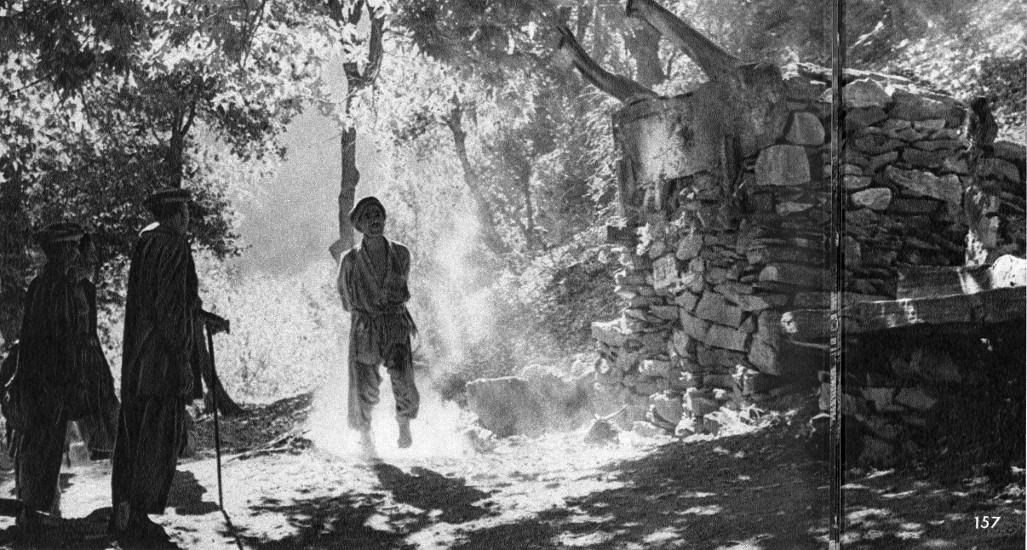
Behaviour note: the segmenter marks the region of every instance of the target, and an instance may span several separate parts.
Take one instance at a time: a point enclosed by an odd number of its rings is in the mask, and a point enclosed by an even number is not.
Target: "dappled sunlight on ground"
[[[254,440],[236,436],[223,464],[224,501],[231,527],[218,509],[216,467],[204,439],[197,440],[197,459],[182,460],[166,513],[154,518],[167,528],[180,548],[237,548],[258,549],[321,548],[412,549],[503,549],[540,548],[757,550],[823,548],[826,540],[829,469],[807,455],[802,423],[782,419],[748,433],[686,443],[622,432],[616,442],[598,447],[583,443],[585,430],[531,438],[515,437],[497,441],[484,453],[464,444],[452,452],[430,437],[410,451],[395,450],[395,441],[384,439],[378,460],[366,460],[344,447],[335,448],[314,436],[315,444],[275,445],[253,453]],[[846,487],[849,548],[1005,548],[1023,540],[1023,478],[998,496],[977,480],[951,487],[886,470],[853,476]],[[111,548],[114,544],[102,529],[109,514],[109,463],[101,462],[71,467],[63,477],[65,516],[79,519],[77,548]],[[10,518],[0,518],[0,546],[16,548],[52,547],[17,542]],[[986,531],[973,529],[974,515],[1002,516],[999,526]],[[312,410],[310,399],[293,399],[274,405],[288,417],[287,409]],[[264,426],[260,411],[251,410],[249,420],[234,419],[234,428]],[[287,433],[311,435],[302,419]],[[457,426],[438,422],[458,437]],[[9,474],[0,491],[11,491]],[[275,431],[266,438],[282,440]]]
[[[1024,508],[1022,471],[1018,482],[997,493],[980,478],[945,485],[892,470],[853,476],[843,488],[846,506],[844,543],[850,548],[920,548],[959,549],[975,547],[1022,549],[1024,542]],[[979,528],[979,517],[1002,518],[995,527]]]

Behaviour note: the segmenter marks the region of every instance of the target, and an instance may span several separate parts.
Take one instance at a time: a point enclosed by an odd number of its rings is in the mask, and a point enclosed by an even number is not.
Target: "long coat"
[[[203,344],[196,340],[196,313],[199,309],[198,282],[189,243],[184,236],[170,228],[159,225],[142,231],[131,260],[126,309],[121,386],[122,402],[134,397],[193,395],[200,388],[199,365],[192,365],[190,360],[195,347]]]

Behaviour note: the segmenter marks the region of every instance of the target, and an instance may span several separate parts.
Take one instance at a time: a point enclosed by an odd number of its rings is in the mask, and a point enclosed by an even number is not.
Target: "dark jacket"
[[[31,282],[27,293],[20,337],[20,355],[18,371],[15,376],[19,384],[27,384],[34,387],[42,385],[50,389],[62,390],[74,386],[80,382],[81,374],[78,363],[79,350],[87,344],[89,331],[88,316],[88,305],[73,275],[49,266]]]
[[[127,293],[121,385],[121,401],[135,397],[191,395],[196,384],[190,359],[194,349],[195,331],[196,316],[200,305],[195,267],[189,243],[184,236],[170,228],[158,225],[151,225],[141,233],[131,260]]]

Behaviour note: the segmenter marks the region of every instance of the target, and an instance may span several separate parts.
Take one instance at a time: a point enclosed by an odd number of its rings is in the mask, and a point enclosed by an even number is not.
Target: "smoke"
[[[395,417],[395,403],[389,378],[384,367],[380,367],[383,379],[380,386],[380,401],[373,410],[372,423],[373,440],[379,457],[386,460],[408,459],[413,458],[461,456],[468,448],[467,441],[461,436],[461,428],[467,425],[467,418],[454,402],[444,402],[432,384],[422,375],[415,381],[422,397],[418,417],[411,422],[414,444],[409,449],[398,449],[398,427]],[[310,438],[318,448],[340,456],[355,459],[361,456],[358,433],[347,425],[348,367],[345,359],[348,353],[348,326],[339,332],[337,344],[341,361],[330,367],[330,373],[323,385],[315,393],[313,407],[307,423]]]
[[[479,225],[475,216],[466,209],[455,211],[450,221],[451,230],[447,232],[430,257],[435,270],[428,281],[416,281],[418,287],[429,293],[427,302],[432,311],[421,311],[422,317],[434,319],[436,323],[434,329],[439,336],[438,349],[426,350],[432,357],[436,377],[453,370],[467,359],[469,350],[481,342],[493,339],[496,335],[496,308],[493,288],[480,282],[483,278],[483,267],[479,263],[478,247]]]
[[[432,263],[437,267],[427,279],[413,267],[411,286],[414,292],[432,289],[431,293],[411,302],[412,314],[421,326],[440,336],[442,346],[423,337],[416,339],[414,345],[415,358],[427,359],[427,364],[418,364],[416,382],[421,399],[418,417],[411,422],[414,443],[411,448],[402,450],[397,447],[398,427],[395,416],[395,402],[389,377],[383,365],[379,367],[382,379],[379,389],[380,401],[373,410],[372,421],[373,440],[379,457],[386,460],[432,457],[459,456],[471,448],[462,434],[471,419],[455,402],[443,400],[437,388],[438,378],[465,356],[465,343],[479,340],[492,332],[492,299],[487,289],[473,290],[476,270],[467,264],[473,254],[473,245],[477,229],[471,218],[464,217],[454,224],[448,238],[430,253]],[[339,331],[336,344],[341,361],[330,368],[326,382],[315,394],[313,409],[307,425],[311,439],[319,448],[341,456],[356,458],[360,455],[359,434],[347,427],[347,409],[349,375],[347,367],[349,327],[347,322]],[[424,322],[434,322],[436,326],[426,327]]]

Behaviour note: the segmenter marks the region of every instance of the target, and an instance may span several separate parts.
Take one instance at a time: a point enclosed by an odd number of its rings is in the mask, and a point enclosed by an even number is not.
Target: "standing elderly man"
[[[189,242],[186,235],[190,219],[188,203],[192,197],[188,190],[164,189],[153,193],[144,203],[157,221],[142,231],[131,258],[127,291],[121,381],[121,408],[118,420],[118,434],[113,458],[112,493],[114,510],[112,526],[116,534],[149,542],[166,541],[168,536],[147,514],[163,514],[185,435],[186,404],[196,398],[201,387],[199,365],[192,365],[193,347],[203,344],[194,340],[194,325],[198,320],[199,304],[197,276]]]
[[[416,417],[419,405],[419,394],[415,385],[412,360],[411,337],[416,334],[416,327],[405,305],[410,296],[407,285],[410,263],[410,253],[407,247],[387,239],[383,236],[386,217],[385,208],[376,197],[366,197],[358,202],[349,214],[351,222],[362,235],[362,241],[343,255],[340,261],[337,283],[343,307],[351,313],[349,352],[349,375],[348,420],[350,427],[359,431],[365,452],[373,453],[371,433],[371,411],[379,401],[379,365],[383,363],[389,373],[396,404],[396,415],[399,428],[399,448],[411,446],[410,420]]]
[[[38,511],[60,516],[59,477],[68,421],[76,418],[81,408],[80,389],[84,381],[79,359],[88,341],[88,307],[84,294],[79,291],[75,266],[79,256],[78,242],[85,234],[83,227],[67,221],[48,226],[36,236],[48,260],[42,272],[31,281],[27,293],[20,335],[18,366],[8,389],[4,410],[11,432],[11,451],[15,464],[16,491],[25,508],[18,523],[33,525]]]

